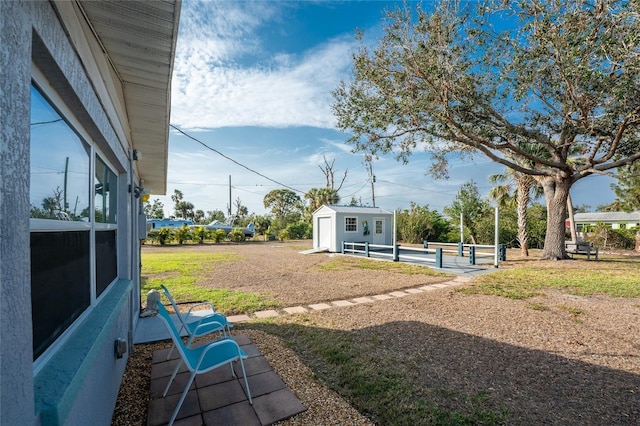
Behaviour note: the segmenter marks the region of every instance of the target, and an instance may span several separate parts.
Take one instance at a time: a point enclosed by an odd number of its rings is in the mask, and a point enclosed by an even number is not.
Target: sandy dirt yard
[[[455,409],[459,401],[450,393],[432,394],[429,389],[454,390],[456,395],[483,393],[491,405],[510,412],[508,424],[554,424],[625,425],[640,424],[640,299],[618,299],[607,296],[577,297],[554,290],[534,298],[515,300],[494,296],[462,294],[457,286],[381,301],[298,315],[281,316],[265,325],[257,322],[239,325],[240,331],[248,334],[289,386],[309,409],[284,424],[367,424],[372,421],[354,410],[312,374],[305,363],[306,355],[287,345],[269,332],[269,328],[313,327],[338,336],[347,335],[355,341],[376,339],[380,359],[395,359],[398,364],[407,366],[408,379],[425,388],[425,395],[442,406]],[[282,307],[366,296],[449,281],[450,277],[403,274],[385,271],[356,269],[320,270],[318,265],[333,261],[327,254],[302,255],[297,252],[309,248],[309,242],[190,246],[188,250],[237,250],[240,260],[216,266],[215,277],[200,284],[268,295],[275,298]],[[139,346],[130,358],[113,424],[145,424],[150,353],[161,344]],[[143,250],[165,250],[161,247],[144,247]]]

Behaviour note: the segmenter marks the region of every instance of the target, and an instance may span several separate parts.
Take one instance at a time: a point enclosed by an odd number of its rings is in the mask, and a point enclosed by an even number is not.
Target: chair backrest
[[[178,332],[165,307],[161,302],[162,301],[157,301],[159,316],[164,321],[167,328],[175,345],[180,353],[183,360],[188,360],[186,355],[187,349]]]
[[[185,328],[187,331],[188,329],[186,323],[176,303],[168,289],[164,284],[161,284],[161,288],[162,288],[165,295],[167,297],[171,304],[177,316],[181,323]]]

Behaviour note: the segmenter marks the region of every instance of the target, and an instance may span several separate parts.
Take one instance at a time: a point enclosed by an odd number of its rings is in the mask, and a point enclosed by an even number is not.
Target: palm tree
[[[330,205],[339,203],[340,199],[338,191],[329,187],[325,187],[323,188],[312,188],[305,194],[305,198],[309,200],[309,210],[312,212],[316,210],[323,205],[326,204]]]
[[[506,169],[505,173],[501,174],[496,174],[489,176],[489,181],[494,184],[505,183],[502,185],[498,185],[491,189],[489,193],[489,197],[497,202],[498,206],[504,208],[514,208],[514,203],[517,210],[517,220],[518,230],[517,237],[521,250],[522,256],[528,256],[528,229],[527,231],[528,217],[527,208],[531,198],[531,190],[535,189],[534,196],[536,198],[541,195],[542,190],[541,186],[536,183],[532,176],[520,173],[512,169]],[[515,184],[515,194],[512,193]]]

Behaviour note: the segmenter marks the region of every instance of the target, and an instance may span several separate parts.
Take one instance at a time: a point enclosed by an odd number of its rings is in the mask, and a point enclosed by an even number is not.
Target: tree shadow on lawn
[[[317,377],[336,390],[361,412],[379,424],[568,424],[622,425],[640,424],[640,375],[571,359],[548,352],[520,347],[420,322],[400,321],[349,331],[343,331],[282,322],[254,323],[245,327],[255,328],[280,337],[311,367]],[[637,354],[601,353],[593,355],[599,358],[620,357],[640,359]]]

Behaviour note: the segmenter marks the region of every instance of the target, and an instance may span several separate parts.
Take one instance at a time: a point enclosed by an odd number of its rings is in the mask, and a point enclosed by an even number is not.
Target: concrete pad
[[[241,346],[253,344],[252,342],[246,334],[237,334],[233,336],[233,337],[237,344]]]
[[[432,287],[439,288],[444,288],[449,287],[449,285],[444,283],[440,283],[436,284],[432,284]]]
[[[336,301],[333,301],[332,304],[338,307],[342,307],[351,306],[355,305],[355,303],[347,301],[348,300],[340,300]]]
[[[286,384],[282,380],[278,375],[278,374],[271,370],[266,372],[247,376],[252,397],[254,398],[274,392],[278,390],[287,388]],[[237,381],[242,388],[246,392],[244,380]]]
[[[237,322],[244,322],[249,321],[252,319],[247,315],[234,315],[236,316],[231,316],[227,317],[227,320],[230,322],[236,323]]]
[[[397,297],[403,297],[408,295],[410,293],[407,293],[403,291],[395,291],[388,294],[392,295],[390,296]]]
[[[214,410],[229,405],[246,400],[246,395],[244,389],[236,379],[228,382],[214,384],[198,389],[198,394],[201,412],[204,412]]]
[[[420,287],[418,288],[424,291],[432,291],[437,289],[438,288],[431,285],[426,286]]]
[[[267,310],[263,311],[259,311],[254,313],[255,317],[258,318],[267,318],[276,317],[279,315],[277,311],[273,310]]]
[[[382,294],[380,295],[376,295],[372,296],[374,299],[379,300],[387,300],[392,298],[392,296],[390,296],[387,294]]]
[[[355,302],[359,304],[364,303],[371,303],[375,300],[369,297],[360,297],[358,298],[353,299],[354,301]]]
[[[244,363],[247,377],[253,398],[253,405],[248,403],[244,379],[241,372],[240,363],[234,363],[233,367],[236,371],[235,379],[226,365],[197,376],[178,415],[177,425],[208,425],[221,424],[250,426],[271,424],[286,419],[306,410],[300,401],[275,372],[246,335],[240,333],[237,340],[247,344],[241,346],[249,357]],[[152,376],[160,378],[152,379],[150,392],[152,397],[148,409],[148,425],[155,426],[165,425],[175,409],[177,402],[189,376],[189,372],[178,374],[167,397],[160,396],[169,378],[162,370],[175,365],[175,361],[164,361],[167,351],[163,350],[153,355]]]
[[[234,424],[246,426],[263,426],[253,408],[248,401],[243,401],[235,404],[224,406],[220,408],[203,413],[202,416],[204,424],[209,425],[219,424],[220,425],[230,425]]]
[[[330,309],[331,307],[332,306],[325,303],[318,303],[320,304],[315,304],[309,305],[310,308],[314,310],[319,310]]]
[[[417,288],[414,288],[405,290],[407,293],[416,294],[424,292],[418,288]]]
[[[280,390],[255,398],[253,404],[256,413],[263,425],[269,425],[281,420],[286,419],[306,410],[300,401],[287,387]]]
[[[307,313],[308,311],[307,309],[301,306],[295,306],[297,307],[292,307],[284,308],[283,310],[288,313],[290,314],[294,314]]]
[[[178,393],[167,397],[151,400],[149,404],[147,422],[147,426],[157,426],[167,424],[170,419],[179,399],[182,393]],[[181,419],[193,416],[200,415],[200,410],[198,398],[196,390],[188,392],[186,397],[178,413],[177,419]]]

